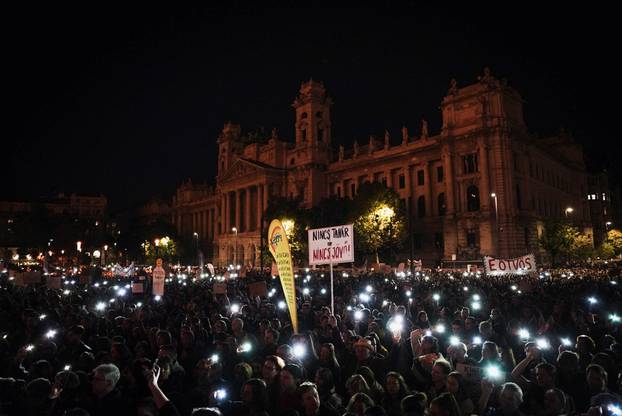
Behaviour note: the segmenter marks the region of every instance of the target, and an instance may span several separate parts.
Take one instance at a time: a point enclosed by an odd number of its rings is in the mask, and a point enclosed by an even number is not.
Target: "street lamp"
[[[612,222],[611,221],[607,221],[605,224],[605,228],[607,232],[609,227],[610,226],[612,225]]]
[[[198,244],[199,234],[196,232],[193,233],[193,234],[195,241],[195,260],[197,260],[198,254]],[[198,264],[198,261],[197,262]]]
[[[497,238],[497,249],[498,251],[499,239],[499,228],[498,209],[498,201],[497,196],[495,192],[492,192],[490,195],[494,200],[495,217],[495,221]]]
[[[234,265],[237,266],[237,248],[238,230],[236,227],[232,227],[232,232],[236,233],[235,234],[234,247]]]
[[[567,207],[564,212],[565,212],[565,217],[568,218],[568,214],[570,214],[575,210],[571,207]]]

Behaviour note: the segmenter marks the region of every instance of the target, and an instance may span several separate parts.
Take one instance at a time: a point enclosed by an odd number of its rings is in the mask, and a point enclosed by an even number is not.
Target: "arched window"
[[[420,196],[417,200],[417,209],[418,217],[421,218],[425,216],[425,198],[424,196]]]
[[[301,119],[306,119],[308,116],[309,115],[305,112],[304,111],[301,115]]]
[[[469,212],[478,211],[480,208],[480,197],[478,188],[474,185],[472,185],[467,188],[467,209]]]
[[[438,215],[443,217],[446,213],[446,204],[445,195],[444,193],[440,193],[437,198],[438,204]]]

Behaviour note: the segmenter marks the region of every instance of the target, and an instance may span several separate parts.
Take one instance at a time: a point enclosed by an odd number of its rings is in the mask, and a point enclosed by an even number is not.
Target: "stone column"
[[[244,230],[247,232],[251,230],[251,187],[247,187],[245,190],[245,194],[246,200],[244,210],[245,208],[245,226]]]
[[[448,150],[443,152],[444,179],[445,185],[445,194],[447,210],[446,210],[448,215],[455,214],[456,210],[454,196],[454,183],[453,162],[453,158],[450,151]]]
[[[257,185],[256,188],[256,217],[255,230],[260,230],[261,228],[262,212],[263,214],[262,208],[261,185]]]
[[[490,203],[491,198],[490,193],[491,193],[490,188],[488,156],[488,150],[486,146],[482,137],[479,142],[479,150],[478,155],[481,181],[480,182],[480,204],[482,210],[488,210]]]
[[[241,193],[239,189],[235,191],[235,226],[237,229],[239,234],[240,231],[241,232],[240,228],[241,210],[240,212]]]
[[[432,180],[430,172],[430,162],[426,161],[423,165],[424,171],[424,192],[425,198],[426,216],[433,216],[432,209],[432,191],[431,184]]]
[[[269,189],[269,184],[267,183],[263,185],[263,210],[265,213],[265,209],[266,211],[268,205]]]
[[[387,180],[387,186],[388,188],[392,188],[393,187],[393,183],[391,169],[389,169],[386,174]]]

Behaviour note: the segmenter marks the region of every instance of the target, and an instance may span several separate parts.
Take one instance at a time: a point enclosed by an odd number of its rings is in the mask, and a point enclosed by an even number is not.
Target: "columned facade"
[[[295,111],[294,137],[289,141],[280,138],[275,129],[270,136],[250,144],[238,125],[226,123],[218,139],[218,174],[214,188],[186,183],[179,188],[175,197],[172,219],[179,233],[185,236],[197,232],[203,246],[213,248],[207,258],[220,266],[236,261],[249,266],[259,266],[260,234],[265,234],[269,220],[264,214],[271,197],[298,197],[305,207],[312,207],[325,197],[333,196],[353,198],[363,182],[382,182],[399,194],[409,214],[409,243],[403,255],[405,260],[410,254],[432,266],[441,259],[476,260],[485,255],[510,257],[532,252],[539,254],[538,241],[545,217],[563,217],[565,207],[573,207],[573,220],[584,230],[590,231],[589,204],[585,201],[587,193],[587,176],[580,148],[566,135],[537,140],[529,134],[522,115],[522,100],[518,92],[486,72],[474,83],[460,89],[454,81],[441,103],[442,125],[438,134],[429,133],[427,122],[423,121],[414,128],[401,127],[401,138],[393,140],[387,131],[383,142],[372,136],[365,145],[355,144],[352,149],[333,149],[331,145],[331,100],[321,83],[314,81],[303,83],[292,105]]]

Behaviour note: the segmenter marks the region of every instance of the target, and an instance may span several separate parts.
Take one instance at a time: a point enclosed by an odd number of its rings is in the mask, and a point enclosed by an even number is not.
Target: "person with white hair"
[[[102,364],[93,369],[93,375],[91,384],[94,400],[90,409],[88,409],[91,415],[95,416],[100,415],[110,415],[121,416],[131,414],[130,407],[122,395],[120,391],[116,388],[121,376],[119,368],[113,364]]]

